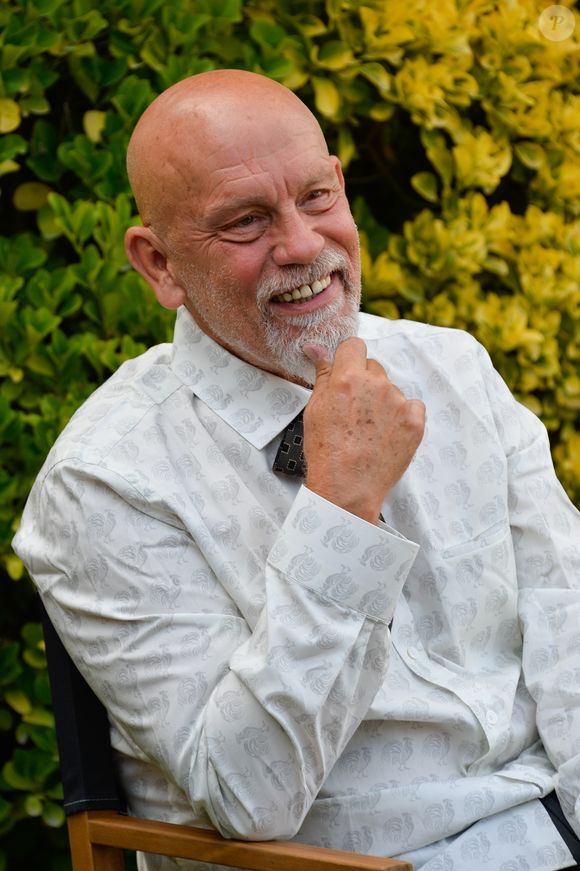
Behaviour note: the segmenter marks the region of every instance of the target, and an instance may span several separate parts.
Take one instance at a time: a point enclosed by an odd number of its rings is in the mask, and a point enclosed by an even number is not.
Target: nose
[[[314,216],[301,214],[297,209],[280,217],[274,230],[275,234],[272,255],[274,261],[278,266],[311,263],[321,252],[325,245],[325,239],[316,229],[314,225]]]

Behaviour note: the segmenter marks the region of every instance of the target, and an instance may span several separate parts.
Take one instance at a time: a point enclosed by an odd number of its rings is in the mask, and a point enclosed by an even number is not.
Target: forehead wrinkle
[[[287,193],[292,194],[287,177],[283,174],[278,181],[273,177],[269,168],[252,168],[253,158],[240,164],[220,168],[214,172],[217,176],[223,175],[239,168],[241,170],[235,175],[224,178],[212,185],[212,193],[207,210],[208,217],[223,211],[232,211],[245,205],[260,204],[269,200],[275,205],[280,199],[279,189],[281,185]],[[313,169],[309,166],[304,168],[304,174],[295,185],[298,193],[323,184],[330,184],[338,181],[329,157],[322,157],[319,168]],[[261,188],[247,192],[242,190],[238,196],[227,189],[240,184],[244,186],[257,181]],[[266,189],[274,193],[271,197],[266,194]],[[220,189],[225,187],[225,193],[220,193]],[[298,156],[303,163],[303,154]],[[242,167],[248,170],[244,173]]]

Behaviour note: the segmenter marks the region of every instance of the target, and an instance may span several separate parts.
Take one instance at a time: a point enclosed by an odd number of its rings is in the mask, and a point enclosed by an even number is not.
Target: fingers
[[[328,375],[334,370],[340,371],[350,368],[364,368],[367,364],[367,351],[365,341],[356,337],[352,337],[340,343],[335,353],[334,360],[330,359],[329,351],[323,346],[313,342],[306,342],[302,348],[304,355],[314,364],[316,371],[316,379],[323,375]]]
[[[316,371],[316,379],[325,374],[329,374],[332,368],[332,364],[330,359],[328,350],[324,346],[314,343],[307,342],[303,345],[302,350],[305,356],[314,364]]]
[[[334,357],[334,368],[339,370],[345,368],[366,368],[367,364],[367,347],[365,342],[361,339],[357,337],[352,337],[339,344]]]

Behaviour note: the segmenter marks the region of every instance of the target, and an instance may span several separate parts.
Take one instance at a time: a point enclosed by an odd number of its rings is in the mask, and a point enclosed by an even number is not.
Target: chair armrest
[[[397,871],[412,871],[412,865],[403,861],[334,850],[286,841],[255,842],[226,839],[212,830],[203,829],[124,816],[108,811],[89,811],[68,818],[71,843],[76,829],[80,832],[88,831],[91,842],[96,844],[191,859],[258,871],[329,871]]]

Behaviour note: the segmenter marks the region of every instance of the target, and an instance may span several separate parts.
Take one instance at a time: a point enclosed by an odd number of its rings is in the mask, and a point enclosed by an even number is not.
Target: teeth
[[[282,293],[272,298],[278,302],[291,302],[305,300],[318,294],[327,287],[328,287],[332,280],[330,274],[324,278],[319,280],[315,280],[311,285],[305,284],[298,288]]]

